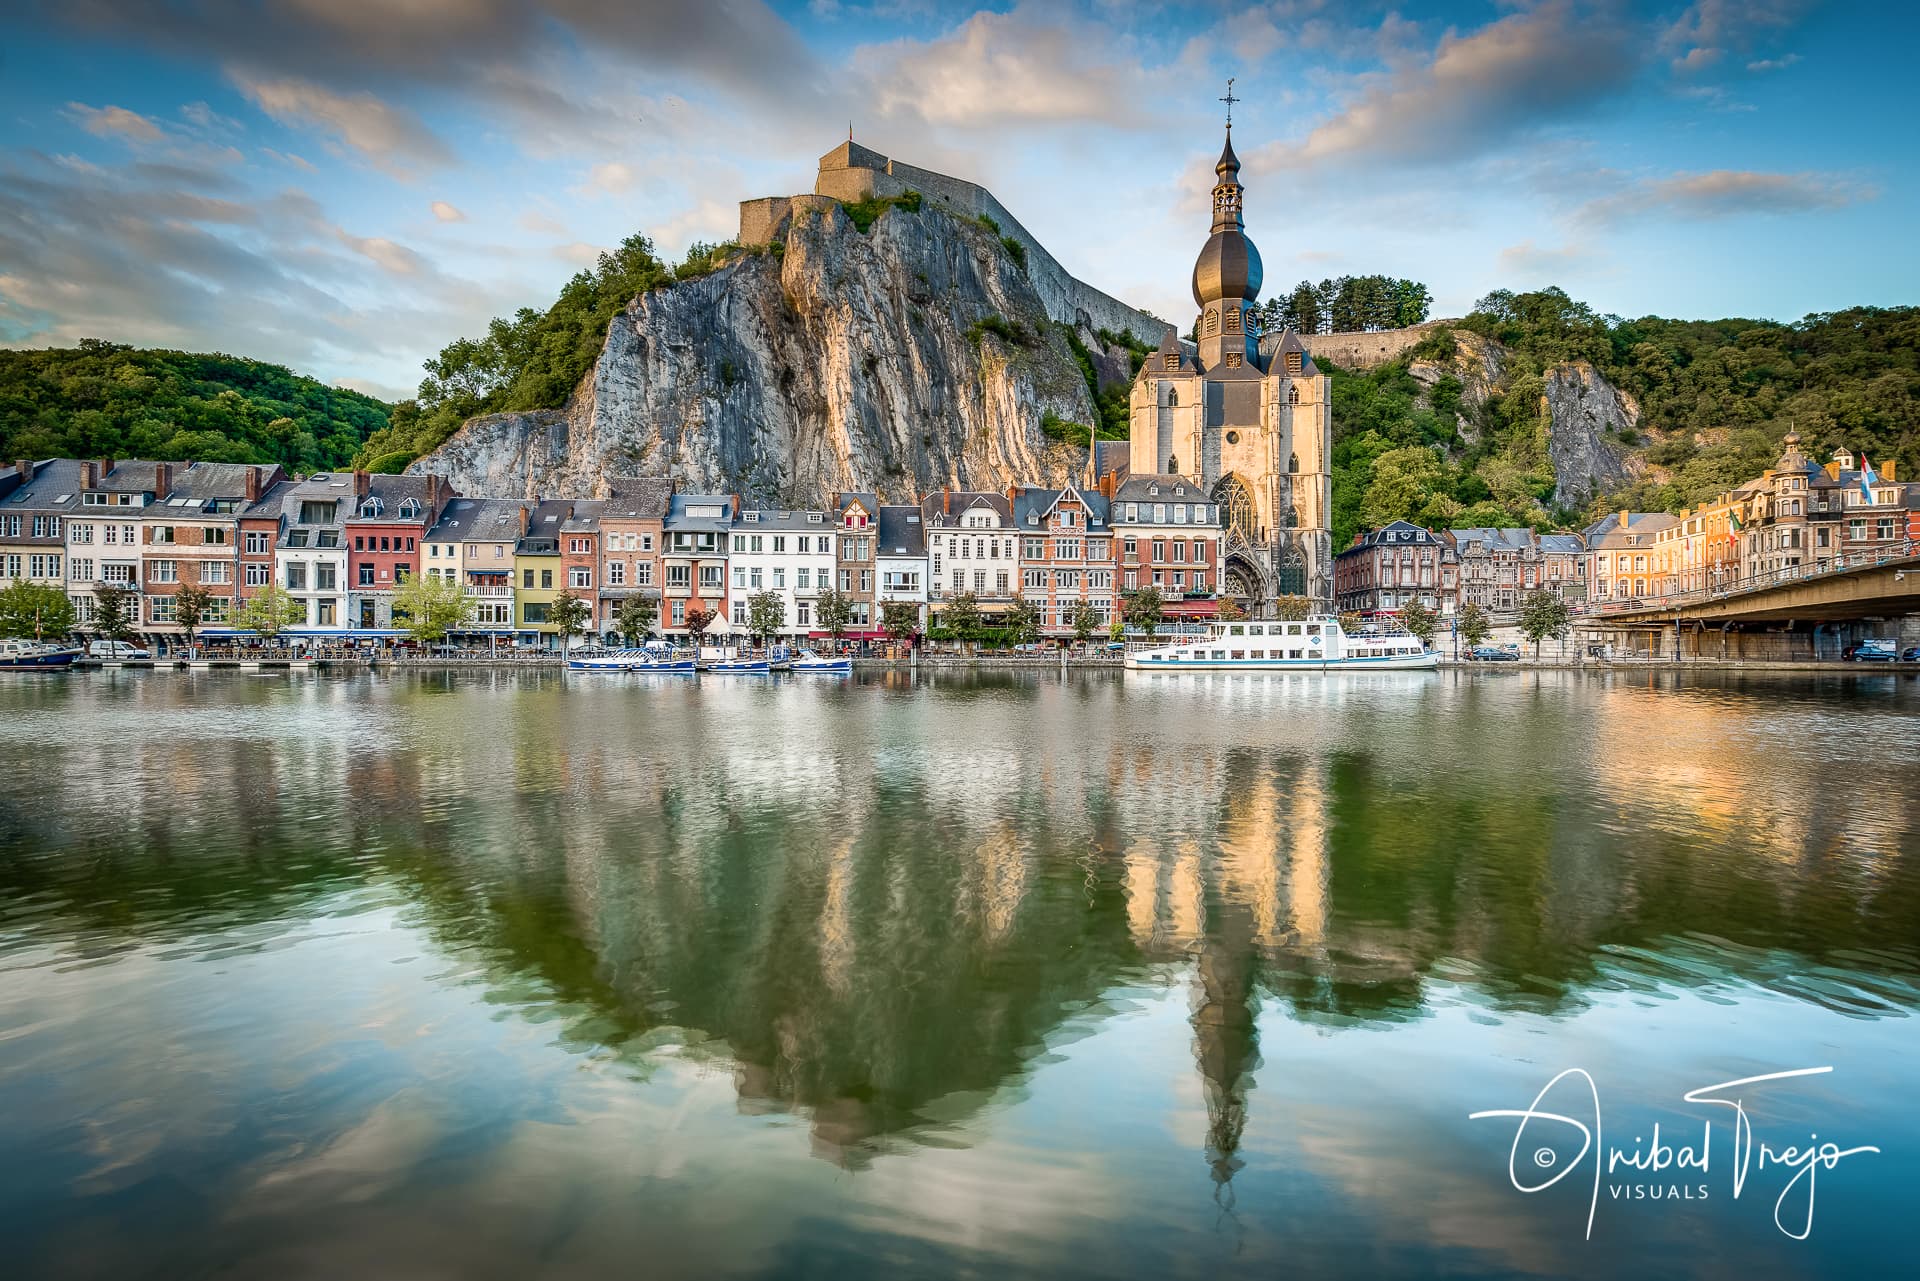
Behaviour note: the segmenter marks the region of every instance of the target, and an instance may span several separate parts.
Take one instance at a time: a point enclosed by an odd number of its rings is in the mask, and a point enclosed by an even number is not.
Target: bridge
[[[1576,623],[1584,632],[1618,634],[1634,652],[1660,653],[1663,632],[1678,636],[1680,653],[1701,657],[1839,657],[1850,625],[1868,619],[1892,619],[1920,612],[1920,546],[1908,539],[1688,592],[1593,604]],[[1860,635],[1879,635],[1888,629],[1869,629]]]

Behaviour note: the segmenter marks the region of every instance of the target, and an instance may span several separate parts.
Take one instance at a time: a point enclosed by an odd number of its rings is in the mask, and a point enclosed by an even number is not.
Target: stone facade
[[[1180,475],[1198,486],[1220,510],[1225,532],[1221,589],[1258,615],[1279,595],[1306,595],[1322,610],[1333,606],[1330,379],[1316,368],[1306,345],[1290,330],[1265,349],[1249,316],[1261,282],[1259,256],[1242,229],[1239,165],[1229,142],[1217,168],[1213,231],[1194,269],[1197,345],[1191,353],[1168,336],[1142,366],[1131,393],[1129,470],[1132,475]]]

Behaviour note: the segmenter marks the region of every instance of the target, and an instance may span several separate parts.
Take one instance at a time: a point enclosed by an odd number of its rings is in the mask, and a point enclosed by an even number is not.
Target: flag
[[[1862,466],[1859,475],[1859,481],[1864,501],[1870,505],[1874,500],[1872,486],[1877,483],[1879,479],[1872,468],[1869,460],[1863,453],[1861,458]]]
[[[1737,511],[1729,510],[1729,524],[1730,528],[1729,543],[1738,543],[1737,535],[1743,529],[1743,524]]]

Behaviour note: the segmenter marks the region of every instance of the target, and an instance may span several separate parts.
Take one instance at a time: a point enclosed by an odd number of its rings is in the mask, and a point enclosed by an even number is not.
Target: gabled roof
[[[1447,530],[1447,535],[1464,551],[1469,545],[1476,544],[1487,550],[1505,550],[1520,551],[1531,550],[1535,545],[1533,532],[1530,528],[1514,527],[1471,527]]]
[[[731,527],[733,513],[733,499],[731,495],[713,494],[673,494],[665,520],[665,527],[669,530],[724,533]],[[707,514],[710,509],[717,509],[717,513]]]
[[[1285,353],[1296,351],[1302,353],[1302,376],[1319,374],[1310,351],[1291,327],[1286,327],[1274,348],[1272,360],[1269,368],[1276,372],[1285,374],[1285,361],[1281,358]]]
[[[316,528],[337,528],[342,526],[354,505],[351,472],[337,473],[318,473],[303,480],[286,482],[265,492],[259,501],[238,513],[242,519],[279,519],[283,524],[297,522],[303,503],[311,501],[335,502],[333,520]]]
[[[1145,473],[1129,477],[1115,489],[1114,502],[1158,502],[1211,503],[1210,496],[1201,485],[1182,475],[1162,473]]]
[[[18,482],[0,493],[4,493],[4,508],[8,513],[31,512],[62,512],[80,506],[81,461],[70,459],[52,459],[30,464],[31,479],[19,479],[16,471],[10,469],[6,474]]]
[[[995,514],[1002,525],[1010,525],[1013,520],[1013,510],[1005,495],[997,492],[950,490],[944,490],[927,495],[922,501],[921,507],[926,524],[935,529],[963,525],[963,517],[970,511],[989,510]]]
[[[605,507],[605,500],[576,500],[571,503],[571,515],[561,522],[562,532],[575,533],[594,532],[598,530]]]
[[[1110,473],[1120,481],[1124,481],[1130,473],[1130,440],[1095,440],[1093,444],[1092,462],[1093,466],[1093,479],[1097,482]]]
[[[1136,380],[1151,374],[1157,375],[1174,374],[1195,374],[1199,372],[1195,359],[1187,353],[1174,328],[1169,326],[1166,330],[1161,343],[1153,355],[1145,360],[1136,375]],[[1176,365],[1170,368],[1165,359],[1169,356],[1177,357]]]
[[[429,477],[425,475],[405,474],[373,474],[368,477],[368,493],[355,499],[347,520],[351,523],[413,523],[432,517],[428,509]],[[410,500],[420,505],[416,516],[402,517],[399,509]],[[378,501],[378,513],[369,515],[362,514],[370,499]]]
[[[832,531],[826,512],[815,509],[765,509],[754,508],[741,510],[732,525],[734,532],[782,532],[824,533]]]
[[[559,551],[559,536],[562,523],[569,518],[576,501],[569,499],[550,499],[540,501],[533,509],[529,517],[526,532],[517,539],[515,547],[515,555],[557,555]]]
[[[1071,496],[1078,499],[1087,512],[1087,530],[1104,531],[1108,526],[1110,512],[1107,498],[1096,490],[1085,490],[1073,485],[1058,490],[1025,486],[1017,490],[1013,506],[1015,526],[1023,531],[1045,527],[1048,518],[1063,499]]]

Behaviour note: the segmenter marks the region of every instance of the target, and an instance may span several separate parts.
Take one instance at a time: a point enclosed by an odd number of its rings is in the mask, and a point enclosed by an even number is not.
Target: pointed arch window
[[[1290,385],[1288,393],[1288,405],[1298,405],[1300,402],[1299,390],[1297,385]]]
[[[1219,327],[1219,312],[1215,309],[1209,308],[1205,314],[1205,335],[1212,336],[1218,333]]]
[[[1167,466],[1167,474],[1179,474],[1177,455],[1169,455]]]
[[[1297,453],[1290,453],[1288,461],[1288,471],[1296,475],[1300,470],[1299,460]]]
[[[1230,474],[1222,479],[1215,487],[1211,496],[1220,509],[1223,522],[1228,530],[1237,532],[1249,543],[1258,543],[1256,516],[1252,495],[1238,477]]]
[[[1278,590],[1281,595],[1302,596],[1306,594],[1307,577],[1305,560],[1299,548],[1290,548],[1283,559],[1278,575]]]
[[[1178,388],[1169,386],[1167,404],[1171,407],[1177,407],[1179,404]]]

